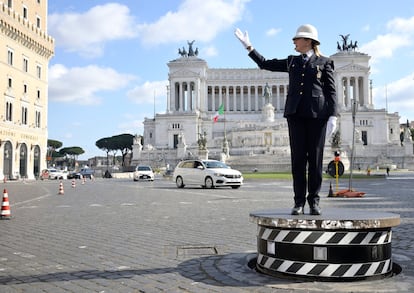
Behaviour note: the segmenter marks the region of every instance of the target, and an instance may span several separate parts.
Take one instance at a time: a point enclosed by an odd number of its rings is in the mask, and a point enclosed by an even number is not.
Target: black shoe
[[[304,214],[304,207],[302,206],[296,206],[292,209],[291,214],[292,215],[297,215]]]
[[[318,204],[313,204],[315,205],[311,205],[310,208],[310,215],[321,215],[321,210]]]

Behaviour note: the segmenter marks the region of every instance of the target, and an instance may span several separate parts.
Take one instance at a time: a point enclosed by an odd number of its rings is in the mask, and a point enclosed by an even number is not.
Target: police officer
[[[287,119],[288,124],[291,154],[294,196],[294,206],[291,212],[292,215],[304,214],[304,207],[307,201],[309,205],[311,215],[321,215],[319,204],[319,194],[322,182],[323,154],[326,134],[329,138],[334,134],[338,114],[334,75],[334,65],[332,60],[321,55],[319,48],[318,32],[314,26],[306,24],[298,28],[293,39],[295,49],[300,55],[291,55],[284,59],[266,59],[255,50],[251,44],[247,30],[244,34],[237,28],[235,34],[247,50],[250,58],[262,69],[272,71],[285,72],[289,73],[289,87],[283,116]]]

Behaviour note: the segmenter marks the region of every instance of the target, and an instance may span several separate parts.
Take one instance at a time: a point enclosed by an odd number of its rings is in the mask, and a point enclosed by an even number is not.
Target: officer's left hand
[[[337,117],[335,116],[330,116],[327,123],[326,131],[326,135],[328,139],[331,139],[333,135],[335,132],[337,124]]]

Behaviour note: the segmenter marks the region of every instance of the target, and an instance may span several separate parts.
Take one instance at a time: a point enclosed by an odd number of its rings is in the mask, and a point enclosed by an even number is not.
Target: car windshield
[[[151,171],[150,167],[146,166],[139,166],[138,169],[138,171]]]
[[[203,161],[203,162],[207,169],[208,168],[231,168],[224,163],[219,161],[218,161]]]

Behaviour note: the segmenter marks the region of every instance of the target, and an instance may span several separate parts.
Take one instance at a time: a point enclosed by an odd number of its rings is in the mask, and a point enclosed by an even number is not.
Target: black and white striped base
[[[258,254],[256,266],[258,270],[270,275],[300,278],[309,278],[334,281],[351,281],[364,279],[383,278],[392,273],[391,246],[391,227],[399,224],[400,219],[398,215],[383,213],[370,215],[366,212],[335,210],[330,213],[325,212],[323,216],[312,216],[306,215],[292,216],[283,211],[275,210],[251,213],[251,219],[257,223],[257,244]]]

